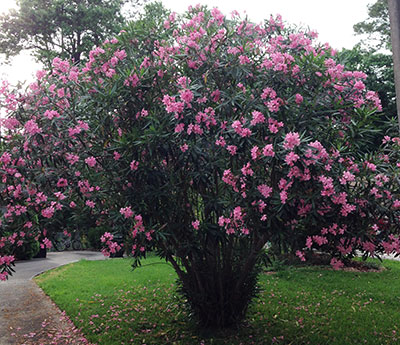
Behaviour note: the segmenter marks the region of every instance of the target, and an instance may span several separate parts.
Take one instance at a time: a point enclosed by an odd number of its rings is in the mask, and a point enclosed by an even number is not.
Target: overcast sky
[[[351,48],[361,39],[353,34],[353,25],[367,18],[367,5],[376,1],[372,0],[337,0],[333,1],[315,0],[214,0],[163,0],[164,5],[168,8],[179,13],[185,11],[189,5],[195,5],[198,3],[205,4],[211,7],[217,7],[225,14],[229,14],[234,10],[247,14],[252,21],[259,22],[273,14],[281,14],[284,21],[312,29],[319,33],[319,40],[323,43],[327,42],[333,47],[337,49],[346,48]],[[25,80],[32,80],[33,73],[41,67],[35,63],[26,52],[21,56],[15,58],[12,66],[0,66],[0,79],[7,79],[14,83]],[[3,12],[15,5],[15,0],[0,0],[0,12]]]

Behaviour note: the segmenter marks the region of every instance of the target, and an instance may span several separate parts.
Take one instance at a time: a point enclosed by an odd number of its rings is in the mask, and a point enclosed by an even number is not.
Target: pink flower
[[[220,98],[220,96],[221,94],[219,90],[216,90],[211,93],[211,97],[214,102],[218,102]]]
[[[348,182],[354,181],[355,179],[355,175],[354,175],[349,171],[345,171],[343,174],[342,178],[339,180],[341,184],[345,185]]]
[[[284,148],[288,150],[288,149],[291,150],[295,147],[300,145],[300,138],[298,133],[296,132],[291,132],[287,133],[284,140],[284,145],[283,143]]]
[[[263,149],[263,155],[269,157],[274,157],[275,155],[274,148],[273,150],[273,145],[271,144],[267,144]]]
[[[36,76],[38,80],[41,80],[45,75],[46,77],[47,72],[44,70],[39,70],[36,72]]]
[[[43,240],[43,244],[40,245],[42,249],[43,248],[50,248],[48,249],[52,248],[52,243],[48,238],[44,238]]]
[[[242,220],[245,215],[242,211],[241,207],[239,206],[235,207],[235,208],[233,212],[233,216],[235,221]]]
[[[115,152],[114,150],[113,155],[114,160],[119,160],[121,156],[116,150]]]
[[[228,151],[232,156],[236,154],[237,148],[235,145],[228,145],[226,148]]]
[[[240,64],[244,65],[245,64],[250,64],[250,60],[247,56],[241,55],[240,54],[239,59]]]
[[[242,137],[247,137],[251,136],[252,133],[250,129],[242,127],[242,123],[239,121],[237,120],[232,123],[232,127],[235,131],[238,134]]]
[[[348,203],[344,204],[343,203],[341,211],[341,215],[345,217],[352,212],[356,210],[356,206],[355,205],[347,204]]]
[[[79,161],[79,156],[73,154],[67,153],[66,154],[66,159],[68,160],[69,164],[73,165],[74,164]]]
[[[51,218],[53,215],[55,211],[54,207],[51,206],[46,208],[41,211],[42,216],[46,218]]]
[[[229,168],[228,169],[224,171],[222,179],[225,183],[230,185],[233,187],[234,191],[238,191],[236,184],[237,182],[237,177],[233,175]]]
[[[89,130],[89,126],[88,123],[84,122],[80,120],[79,119],[78,124],[76,128],[78,128],[82,130],[87,130],[85,131]]]
[[[278,112],[281,104],[281,101],[278,97],[277,99],[271,100],[268,103],[267,101],[267,106],[269,110],[269,111],[274,112]]]
[[[198,220],[194,221],[192,223],[193,228],[197,230],[199,229],[200,221]]]
[[[314,242],[318,244],[320,246],[321,246],[328,243],[328,241],[326,237],[322,236],[314,235],[316,236],[312,236],[314,237],[312,238]]]
[[[297,93],[295,96],[295,101],[297,104],[301,104],[303,101],[303,97],[299,94]]]
[[[79,73],[76,71],[71,70],[69,74],[69,77],[68,77],[70,81],[78,82],[78,79]]]
[[[276,121],[275,119],[269,118],[268,121],[268,127],[271,133],[275,133],[274,134],[278,132],[280,128],[284,126],[285,125],[281,122]]]
[[[56,118],[60,116],[58,112],[53,110],[46,110],[44,114],[44,116],[46,116],[49,120],[53,120],[51,119]]]
[[[372,171],[376,171],[376,165],[370,162],[366,162],[365,165],[366,163],[366,167]]]
[[[176,125],[175,129],[175,133],[179,133],[183,131],[185,126],[185,124],[184,123],[180,123]]]
[[[218,146],[226,147],[224,146],[226,146],[226,142],[223,136],[220,136],[219,139],[217,139],[215,143]]]
[[[365,85],[362,81],[358,81],[354,84],[354,88],[358,90],[363,90],[365,89]]]
[[[299,257],[301,261],[306,261],[305,257],[304,252],[302,252],[298,250],[297,250],[295,254]]]
[[[64,178],[60,178],[57,183],[57,187],[66,187],[68,185],[68,181]]]
[[[257,160],[257,158],[258,158],[260,154],[258,146],[254,146],[251,150],[251,156],[253,160]]]
[[[139,81],[139,76],[138,78],[137,74],[133,74],[124,81],[124,85],[127,86],[136,87],[138,85]]]
[[[373,253],[374,253],[376,247],[375,246],[372,242],[366,241],[367,242],[363,242],[363,248],[366,252],[367,251],[372,254]]]
[[[88,207],[93,209],[95,207],[95,203],[93,201],[87,200],[85,203],[87,207],[88,205]]]
[[[265,121],[265,117],[261,112],[257,111],[253,111],[252,114],[252,118],[251,125],[253,125],[253,126],[259,123],[264,123]]]
[[[192,91],[188,90],[181,90],[180,92],[180,96],[183,101],[187,104],[190,104],[192,101],[194,96],[193,95]]]
[[[120,209],[120,213],[126,217],[124,218],[131,218],[133,215],[134,214],[133,211],[132,211],[130,206],[126,206],[128,207],[122,208]]]
[[[95,166],[97,162],[95,158],[92,156],[90,157],[89,157],[85,159],[85,163],[90,167],[94,167]]]
[[[258,191],[265,197],[263,198],[267,198],[271,195],[272,191],[272,187],[268,186],[264,184],[257,186]]]
[[[332,267],[336,270],[337,270],[341,269],[344,265],[343,262],[335,258],[332,258],[330,263]]]
[[[105,232],[101,237],[101,242],[112,241],[113,239],[113,235],[111,233],[107,232]]]
[[[62,88],[61,88],[57,90],[57,94],[59,98],[60,97],[61,98],[65,96],[65,90]]]
[[[11,156],[8,152],[4,152],[1,157],[0,160],[2,163],[7,164],[11,162]]]
[[[293,166],[294,162],[296,162],[300,157],[292,151],[288,153],[285,158],[285,162],[290,166]]]
[[[241,230],[242,234],[247,235],[250,233],[249,229],[247,228],[242,228]]]
[[[287,192],[285,191],[281,191],[280,194],[281,203],[284,204],[286,204],[287,199],[288,195],[287,197]]]
[[[60,199],[60,201],[65,199],[66,197],[63,193],[59,192],[55,192],[54,194],[57,198],[59,201]]]
[[[41,132],[41,130],[38,125],[35,121],[36,120],[29,120],[25,125],[24,127],[26,131],[28,134],[33,135]]]
[[[247,164],[242,167],[241,171],[244,176],[253,176],[254,172],[251,168],[251,165],[249,161]]]
[[[140,163],[135,160],[131,160],[133,161],[130,163],[130,169],[134,171],[138,169],[139,164]]]

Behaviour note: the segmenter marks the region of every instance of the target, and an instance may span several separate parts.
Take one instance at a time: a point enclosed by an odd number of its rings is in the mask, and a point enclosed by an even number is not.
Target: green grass
[[[132,272],[129,259],[115,259],[104,261],[83,261],[50,271],[35,279],[41,287],[84,333],[89,341],[101,345],[134,344],[180,344],[184,345],[199,344],[227,345],[268,344],[341,344],[400,344],[400,262],[384,261],[386,270],[382,272],[357,272],[335,271],[326,268],[310,267],[289,268],[273,274],[262,274],[260,282],[263,291],[251,306],[245,323],[240,329],[211,334],[196,329],[175,290],[176,275],[170,266],[162,263],[156,258],[150,258],[143,262],[145,266]]]

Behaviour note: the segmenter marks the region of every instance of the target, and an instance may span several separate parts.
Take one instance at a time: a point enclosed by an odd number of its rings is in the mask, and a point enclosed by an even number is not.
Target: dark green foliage
[[[31,259],[38,254],[40,247],[39,242],[33,238],[31,238],[26,241],[20,246],[17,247],[14,253],[16,259],[21,260],[29,260]]]
[[[122,15],[122,6],[127,3],[136,6],[140,4],[141,0],[74,0],[70,1],[60,0],[18,0],[19,9],[11,10],[7,13],[0,16],[0,53],[5,54],[7,58],[17,55],[22,49],[32,49],[36,59],[46,65],[50,65],[53,58],[72,59],[77,63],[82,59],[82,55],[87,54],[93,46],[102,44],[104,39],[119,32],[126,21]]]
[[[87,237],[89,244],[90,248],[98,250],[102,249],[101,248],[101,241],[100,239],[103,234],[107,231],[107,229],[103,227],[93,227],[88,230]]]

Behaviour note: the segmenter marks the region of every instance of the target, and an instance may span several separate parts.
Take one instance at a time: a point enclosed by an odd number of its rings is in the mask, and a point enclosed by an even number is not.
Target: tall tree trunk
[[[250,245],[237,239],[233,239],[229,242],[234,246],[223,244],[216,238],[212,236],[204,254],[195,253],[186,259],[188,263],[185,273],[179,277],[180,292],[186,297],[187,301],[198,321],[202,327],[220,329],[230,327],[237,327],[244,319],[250,302],[257,293],[257,281],[260,267],[259,263],[260,245]]]
[[[393,63],[395,82],[396,95],[397,113],[398,118],[399,130],[400,132],[400,0],[388,0],[388,4],[390,20],[391,38],[393,57]]]

